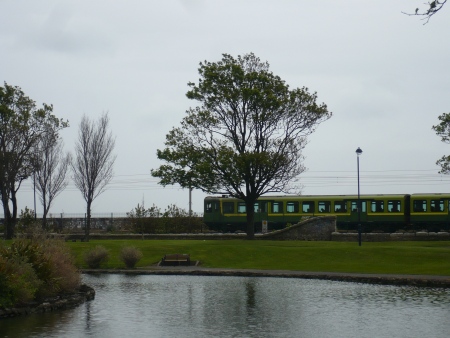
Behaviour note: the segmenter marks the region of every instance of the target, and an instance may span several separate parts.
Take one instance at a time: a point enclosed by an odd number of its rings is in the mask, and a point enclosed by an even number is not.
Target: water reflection
[[[295,337],[447,337],[450,327],[447,317],[450,312],[450,290],[361,284],[328,281],[274,278],[232,277],[84,275],[85,282],[96,289],[96,299],[72,310],[4,320],[0,321],[0,336],[5,337],[124,337]]]

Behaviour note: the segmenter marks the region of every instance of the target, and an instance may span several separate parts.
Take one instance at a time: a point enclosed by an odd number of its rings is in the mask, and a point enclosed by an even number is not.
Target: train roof
[[[359,195],[356,194],[352,195],[269,195],[261,196],[258,200],[263,200],[280,199],[278,198],[287,199],[295,199],[299,198],[304,199],[316,199],[320,198],[329,199],[357,199]],[[395,198],[403,198],[409,194],[360,194],[360,198],[384,198],[382,197],[390,198],[388,197]],[[217,196],[208,196],[204,199],[235,199],[234,197],[223,195]],[[421,194],[417,195],[415,194],[411,196],[416,196],[445,195],[443,194]],[[450,193],[446,195],[450,198]]]

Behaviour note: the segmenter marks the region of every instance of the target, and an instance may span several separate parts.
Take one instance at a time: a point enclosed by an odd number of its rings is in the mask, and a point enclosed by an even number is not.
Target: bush
[[[0,308],[5,307],[9,307],[30,301],[34,299],[36,293],[43,282],[39,280],[31,265],[16,258],[10,259],[0,256]]]
[[[80,274],[74,264],[74,260],[70,253],[69,249],[62,240],[41,239],[38,243],[35,238],[34,240],[17,239],[11,243],[10,247],[4,246],[0,246],[0,291],[0,307],[5,307],[27,302],[36,299],[42,299],[46,297],[50,297],[62,292],[74,292],[79,286],[81,281]]]
[[[101,246],[97,246],[85,253],[84,258],[86,264],[87,264],[89,268],[99,268],[102,264],[107,262],[109,259],[109,255],[108,251],[105,247]]]
[[[120,254],[120,258],[125,264],[127,268],[134,268],[137,262],[141,259],[143,255],[141,251],[138,249],[134,247],[125,247],[121,249]]]
[[[63,240],[47,240],[45,249],[49,256],[49,260],[51,265],[51,278],[52,284],[50,286],[53,292],[63,292],[65,293],[70,292],[78,288],[81,283],[81,276],[75,264],[75,260],[70,250]]]
[[[31,265],[38,279],[42,281],[44,285],[51,285],[52,269],[50,261],[50,255],[45,250],[45,245],[25,239],[17,239],[11,243],[10,247],[6,247],[2,248],[2,252],[0,254],[11,262],[16,262],[17,265],[22,262]]]
[[[25,207],[25,210],[21,210],[16,227],[16,234],[20,234],[25,235],[25,237],[29,236],[31,238],[34,234],[34,233],[42,231],[42,226],[41,222],[35,219],[34,210]]]

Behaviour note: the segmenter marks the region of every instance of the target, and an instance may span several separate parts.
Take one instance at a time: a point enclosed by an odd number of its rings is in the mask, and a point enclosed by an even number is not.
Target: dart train
[[[303,219],[316,216],[335,216],[337,230],[356,230],[360,223],[364,232],[372,232],[377,231],[394,232],[399,230],[450,231],[450,194],[431,193],[433,194],[392,194],[360,195],[361,209],[358,213],[358,195],[318,195],[276,196],[261,196],[254,205],[255,232],[261,232],[263,221],[267,226],[268,231],[281,229],[292,224],[296,224]],[[209,196],[204,199],[204,221],[210,230],[224,232],[233,232],[246,230],[246,204],[241,200],[223,195],[221,196]]]

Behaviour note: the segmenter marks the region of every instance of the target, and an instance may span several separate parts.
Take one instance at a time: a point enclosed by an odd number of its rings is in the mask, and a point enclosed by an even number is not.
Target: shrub
[[[52,284],[50,285],[54,292],[70,292],[78,288],[81,283],[81,277],[79,272],[75,265],[75,261],[69,247],[65,244],[63,240],[46,240],[45,251],[48,253],[51,266],[51,278]]]
[[[81,281],[80,274],[75,265],[69,249],[62,240],[46,239],[41,238],[38,242],[35,237],[30,240],[22,239],[17,239],[12,242],[10,246],[0,246],[0,307],[7,307],[37,299],[42,299],[46,297],[51,297],[62,292],[74,292],[79,286]]]
[[[25,239],[17,239],[11,243],[10,247],[3,247],[2,250],[1,255],[9,260],[14,261],[27,263],[31,265],[38,278],[45,283],[49,283],[51,276],[51,265],[48,254],[44,251],[45,245]]]
[[[136,264],[142,257],[142,252],[138,249],[134,247],[123,247],[120,252],[120,258],[125,264],[127,268],[134,268]]]
[[[85,262],[88,266],[90,268],[98,268],[102,265],[100,264],[106,263],[109,259],[109,255],[108,251],[105,247],[101,246],[96,246],[90,250],[85,253],[84,258]]]
[[[34,210],[25,207],[25,210],[21,210],[18,221],[16,225],[16,233],[21,235],[25,235],[25,237],[33,237],[34,233],[42,231],[42,226],[40,221],[36,220],[34,216]]]
[[[35,295],[39,288],[43,283],[37,277],[31,265],[16,258],[10,259],[0,256],[0,308],[12,306],[30,301],[34,299]]]

